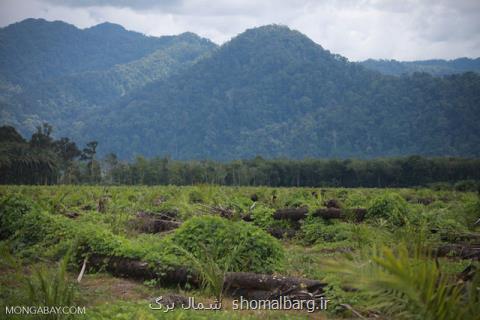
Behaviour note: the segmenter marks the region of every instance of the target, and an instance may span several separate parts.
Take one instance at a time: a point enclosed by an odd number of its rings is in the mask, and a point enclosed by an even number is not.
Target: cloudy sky
[[[221,44],[247,28],[274,23],[284,24],[305,34],[330,51],[341,54],[352,60],[361,60],[369,58],[378,58],[404,60],[417,60],[435,58],[480,57],[480,0],[403,0],[324,0],[159,0],[140,0],[136,1],[120,0],[0,0],[0,27],[31,17],[52,20],[62,20],[83,28],[107,21],[120,24],[128,29],[154,36],[176,34],[186,31],[191,31]]]

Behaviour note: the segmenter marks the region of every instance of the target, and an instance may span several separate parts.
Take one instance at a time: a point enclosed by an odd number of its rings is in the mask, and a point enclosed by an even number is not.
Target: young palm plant
[[[60,262],[58,268],[52,271],[48,270],[45,266],[35,270],[32,276],[24,278],[27,287],[29,302],[33,305],[39,305],[49,307],[72,306],[75,292],[75,287],[72,282],[68,279],[66,272],[71,253],[69,252]],[[64,319],[66,316],[56,315],[52,315],[47,319]]]
[[[233,249],[221,265],[214,259],[205,246],[202,246],[201,258],[198,257],[191,252],[180,246],[175,245],[175,248],[181,252],[193,265],[193,267],[199,274],[201,281],[201,288],[214,296],[219,303],[221,303],[223,298],[223,294],[225,290],[225,277],[227,272],[230,271],[234,259],[243,244],[240,244],[233,248]]]
[[[465,283],[457,280],[454,276],[443,273],[435,260],[430,257],[427,251],[418,249],[409,251],[406,245],[402,244],[395,249],[384,247],[379,250],[373,250],[368,261],[352,259],[346,262],[328,262],[329,267],[334,267],[336,272],[340,272],[356,286],[372,298],[370,308],[377,309],[392,319],[404,319],[449,320],[459,319],[470,320],[478,319],[480,312],[480,275],[478,271],[471,282]]]
[[[31,274],[27,275],[22,272],[23,268],[21,262],[11,255],[7,247],[2,244],[0,251],[4,259],[3,263],[9,267],[16,270],[15,279],[21,285],[20,294],[11,297],[6,301],[9,306],[22,306],[57,307],[72,306],[73,301],[76,290],[75,285],[68,279],[66,271],[71,255],[70,249],[59,264],[58,268],[50,270],[45,267],[35,268]],[[52,314],[38,314],[30,318],[39,320],[68,319],[72,315],[50,313]],[[12,316],[11,319],[16,319],[16,316]]]

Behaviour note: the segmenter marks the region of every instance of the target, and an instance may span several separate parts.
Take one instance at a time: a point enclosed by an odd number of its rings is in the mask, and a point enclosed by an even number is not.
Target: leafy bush
[[[478,182],[474,180],[462,180],[455,183],[454,188],[456,191],[460,191],[464,192],[469,191],[473,192],[479,190],[480,186]]]
[[[428,187],[435,191],[448,191],[452,190],[452,186],[450,183],[446,182],[434,182],[436,183],[432,183],[428,184]]]
[[[28,199],[19,195],[14,194],[0,199],[0,238],[13,240],[12,245],[17,249],[21,249],[46,239],[57,232],[57,224],[51,222],[58,220],[59,216],[50,215],[41,210],[37,205]]]
[[[189,194],[189,202],[192,203],[201,203],[205,202],[203,194],[200,191],[196,190],[192,190]]]
[[[275,221],[273,218],[273,214],[275,210],[266,206],[261,204],[257,204],[254,209],[253,208],[252,215],[254,220],[254,224],[262,228],[262,229],[266,229],[272,225],[273,225]]]
[[[374,220],[382,219],[393,225],[397,226],[401,226],[405,224],[408,220],[408,205],[404,198],[397,194],[393,193],[386,193],[382,195],[373,199],[367,209],[366,218]]]
[[[10,241],[15,252],[24,255],[31,255],[36,258],[49,253],[58,254],[74,242],[78,244],[77,251],[73,254],[77,257],[84,254],[93,253],[106,256],[117,256],[143,260],[166,269],[173,265],[179,265],[179,260],[173,256],[167,240],[145,236],[134,239],[129,239],[121,235],[113,234],[106,224],[79,219],[74,221],[59,215],[53,215],[41,210],[31,202],[18,196],[11,196],[1,201],[1,208],[6,210],[2,210],[0,231],[5,234]]]
[[[306,244],[314,244],[322,241],[329,242],[337,242],[347,240],[352,238],[352,229],[350,224],[339,222],[325,222],[322,218],[308,217],[303,223],[301,227],[301,235],[302,241]]]
[[[232,271],[272,272],[276,269],[283,256],[283,252],[282,248],[277,240],[259,228],[248,224],[242,221],[233,222],[222,218],[211,216],[206,216],[202,217],[196,217],[189,220],[176,230],[172,237],[172,241],[190,252],[199,259],[205,250],[220,264],[224,264],[224,260],[235,247],[242,246],[238,251],[238,255],[232,259],[231,267]]]
[[[441,237],[450,241],[454,241],[456,236],[463,233],[467,232],[468,230],[459,220],[455,215],[447,213],[443,213],[442,211],[434,211],[423,214],[426,220],[426,222],[430,230],[436,230]]]

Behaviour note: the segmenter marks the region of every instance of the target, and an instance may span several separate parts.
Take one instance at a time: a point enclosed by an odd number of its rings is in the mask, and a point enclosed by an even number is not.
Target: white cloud
[[[285,24],[304,33],[330,51],[341,54],[352,60],[361,60],[369,58],[380,58],[404,60],[413,60],[435,58],[454,58],[462,56],[480,57],[480,1],[468,0],[451,1],[447,0],[403,1],[379,0],[344,1],[284,0],[236,0],[179,0],[156,1],[152,0],[129,1],[97,0],[74,1],[70,0],[3,0],[0,4],[0,25],[4,26],[29,17],[40,17],[50,20],[63,20],[83,28],[107,21],[120,24],[129,29],[156,36],[191,31],[208,38],[218,43],[222,43],[248,28],[273,23]]]

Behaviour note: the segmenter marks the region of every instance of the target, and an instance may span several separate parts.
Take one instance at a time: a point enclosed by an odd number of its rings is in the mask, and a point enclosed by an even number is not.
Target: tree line
[[[56,140],[52,137],[53,127],[45,122],[42,126],[38,126],[36,131],[32,135],[30,141],[25,139],[11,126],[0,126],[0,183],[5,184],[46,184],[101,183],[100,163],[95,158],[98,142],[94,141],[87,143],[86,147],[81,150],[77,147],[76,143],[65,137]]]
[[[423,186],[442,183],[452,185],[456,183],[459,189],[476,189],[480,180],[480,159],[454,158],[449,157],[427,158],[419,156],[363,160],[355,159],[310,159],[300,160],[278,159],[265,159],[259,156],[252,159],[221,162],[206,160],[201,161],[197,160],[185,161],[174,160],[167,156],[148,159],[138,155],[132,162],[121,160],[114,154],[110,153],[100,159],[97,156],[97,141],[91,141],[81,150],[68,137],[55,140],[52,136],[52,127],[44,123],[31,137],[28,142],[13,127],[7,126],[0,127],[0,184],[95,184],[118,185],[170,185],[214,184],[235,186],[314,187],[398,187]]]

